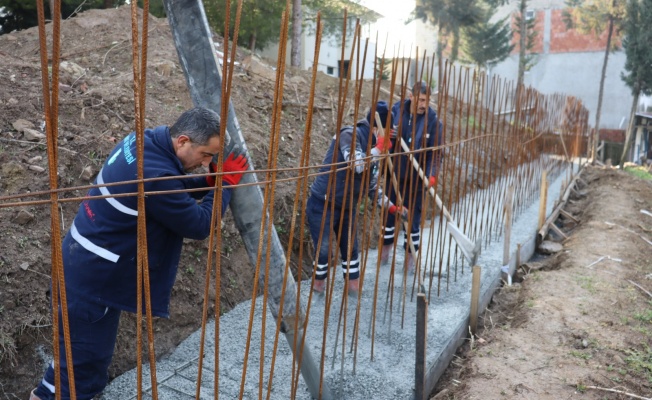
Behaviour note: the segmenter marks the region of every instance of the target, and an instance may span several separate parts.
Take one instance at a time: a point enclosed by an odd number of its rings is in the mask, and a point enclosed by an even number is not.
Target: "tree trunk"
[[[614,17],[610,13],[609,17],[608,30],[608,34],[604,58],[601,75],[599,90],[597,109],[596,111],[595,128],[593,135],[591,152],[590,157],[592,159],[591,164],[594,165],[597,157],[597,150],[599,138],[599,129],[604,88],[607,66],[614,26]],[[614,1],[614,7],[615,5],[615,0]]]
[[[292,0],[293,5],[292,18],[292,26],[291,49],[291,66],[296,67],[301,67],[301,46],[302,24],[302,17],[301,0]],[[317,64],[318,60],[314,60],[313,64]]]
[[[249,48],[252,55],[254,54],[256,42],[256,33],[254,32],[250,34],[249,39]]]
[[[523,85],[526,61],[527,39],[527,23],[526,18],[527,4],[527,0],[520,0],[520,10],[519,39],[519,55],[518,70],[516,90],[515,105],[518,105],[521,89]]]
[[[619,165],[619,166],[622,171],[625,161],[629,148],[634,128],[634,124],[636,111],[640,94],[640,85],[636,84],[636,87],[632,104],[626,137],[624,146]]]

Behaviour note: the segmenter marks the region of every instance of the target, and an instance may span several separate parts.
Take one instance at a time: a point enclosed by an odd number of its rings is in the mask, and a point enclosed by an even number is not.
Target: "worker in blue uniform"
[[[146,196],[144,210],[138,210],[136,195],[120,197],[120,194],[137,192],[137,162],[136,133],[131,133],[115,146],[96,178],[97,187],[89,191],[63,241],[62,248],[75,385],[77,400],[91,399],[103,390],[108,381],[108,369],[114,350],[121,311],[135,312],[137,308],[137,224],[139,212],[145,212],[152,315],[169,318],[169,304],[184,238],[201,240],[209,237],[215,190],[215,175],[186,178],[148,181],[144,185],[145,192],[177,191],[173,193]],[[220,118],[214,111],[198,107],[185,111],[171,127],[162,126],[144,131],[144,178],[182,177],[202,165],[216,172],[215,160],[220,148]],[[70,393],[62,325],[59,331],[61,357],[50,364],[40,384],[31,394],[31,400],[51,400],[59,390],[63,399],[70,399]],[[237,185],[248,165],[246,156],[230,154],[223,162],[222,214],[229,203],[233,185]],[[55,367],[61,373],[61,387],[55,387]],[[109,185],[125,181],[133,182],[119,185]],[[200,191],[186,191],[197,188],[205,188]]]
[[[441,147],[443,143],[443,127],[436,114],[435,110],[429,106],[431,91],[430,87],[426,82],[420,81],[413,86],[411,93],[405,101],[395,103],[392,108],[392,119],[393,123],[390,136],[392,140],[393,165],[398,187],[390,182],[391,175],[387,177],[386,187],[392,187],[387,193],[392,201],[397,202],[397,193],[400,193],[403,203],[412,210],[410,232],[404,232],[404,240],[403,245],[406,251],[406,268],[410,271],[414,271],[416,254],[412,254],[412,246],[408,246],[411,239],[415,251],[419,251],[420,237],[420,228],[424,183],[418,172],[413,167],[412,156],[423,170],[427,183],[425,190],[436,188],[438,173],[442,158]],[[396,226],[396,217],[392,214],[388,214],[384,230],[383,246],[381,250],[381,262],[386,264],[393,249]],[[429,150],[408,155],[402,145],[401,140],[410,150],[431,149]]]
[[[311,186],[306,208],[306,214],[312,239],[316,249],[316,257],[317,261],[313,289],[318,293],[324,292],[331,254],[329,250],[332,235],[336,235],[336,241],[339,246],[342,270],[349,294],[357,295],[359,288],[360,264],[356,233],[354,229],[360,194],[363,190],[372,199],[377,196],[378,205],[387,208],[390,214],[402,213],[403,218],[407,218],[407,209],[403,207],[399,208],[385,196],[378,184],[378,162],[382,152],[386,154],[391,144],[389,138],[376,135],[376,127],[371,130],[370,123],[373,113],[369,112],[366,117],[358,121],[355,126],[346,126],[340,130],[339,136],[334,136],[324,158],[323,164],[319,171],[325,174],[318,175]],[[384,128],[389,110],[388,104],[384,101],[378,101],[376,109]],[[332,163],[338,163],[339,166],[333,177],[333,181],[329,187],[330,174],[324,173],[330,171]],[[368,188],[364,184],[364,171],[370,174]],[[350,243],[348,233],[350,229],[352,233]],[[367,158],[367,151],[371,154],[372,158]],[[331,231],[331,220],[334,226]],[[347,167],[342,166],[348,162]]]

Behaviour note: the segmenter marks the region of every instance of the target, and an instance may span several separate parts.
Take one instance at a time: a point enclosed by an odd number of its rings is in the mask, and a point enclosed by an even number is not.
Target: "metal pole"
[[[202,3],[196,0],[163,0],[177,50],[193,103],[216,111],[220,111],[222,98],[220,90],[222,79],[212,41],[209,27]],[[300,320],[297,326],[302,327],[305,317],[302,309],[297,309],[295,279],[287,279],[284,297],[282,299],[283,277],[286,262],[283,250],[275,229],[271,229],[271,234],[263,246],[262,252],[267,253],[267,245],[271,246],[268,282],[268,305],[273,316],[277,319],[280,306],[283,300],[283,330],[290,344],[294,341],[291,337],[296,318]],[[241,187],[233,191],[230,204],[236,227],[240,233],[252,264],[256,264],[260,230],[262,221],[263,199],[262,192],[257,185]],[[301,372],[313,398],[331,399],[330,392],[326,386],[322,387],[321,397],[319,391],[319,370],[308,350],[309,346],[305,346],[302,352]],[[233,107],[230,103],[226,127],[231,139],[229,145],[225,150],[226,154],[238,148],[245,152],[247,148]],[[258,181],[255,174],[244,174],[241,183],[250,183]],[[296,333],[300,338],[302,334],[301,328]],[[259,280],[265,279],[262,273]]]

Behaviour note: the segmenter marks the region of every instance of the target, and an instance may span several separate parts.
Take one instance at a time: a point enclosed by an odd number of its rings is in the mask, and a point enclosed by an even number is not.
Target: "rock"
[[[26,129],[32,129],[35,127],[33,123],[24,119],[19,119],[15,121],[14,121],[12,125],[16,131],[21,132],[22,132]]]
[[[24,225],[30,222],[34,219],[34,215],[29,212],[28,211],[23,209],[23,210],[18,211],[13,221],[20,225]]]
[[[15,98],[11,98],[8,100],[8,104],[13,105],[14,105],[18,104],[18,100],[15,99]]]
[[[94,175],[94,171],[92,167],[93,166],[88,165],[90,166],[86,166],[82,171],[80,178],[87,181],[91,180]]]
[[[528,261],[530,262],[525,263],[520,266],[526,273],[532,273],[530,272],[541,270],[545,265],[545,264],[538,262],[532,261]]]
[[[35,163],[39,162],[44,158],[41,156],[36,156],[31,158],[26,161],[30,164],[37,164]]]
[[[85,74],[85,69],[77,64],[73,62],[69,61],[62,61],[60,64],[60,70],[71,75],[75,78],[78,78]]]
[[[46,138],[46,135],[38,131],[33,129],[25,128],[23,131],[25,140],[32,141],[38,141],[42,140]]]
[[[24,262],[20,264],[20,268],[23,270],[27,270],[29,268],[29,264],[28,262]]]
[[[153,66],[158,74],[164,77],[168,77],[172,75],[176,70],[176,64],[173,62],[169,60],[164,60],[160,62],[153,64]]]
[[[33,171],[38,172],[44,172],[45,170],[45,168],[35,165],[30,165],[28,168]]]
[[[257,75],[267,79],[273,82],[276,78],[276,71],[271,67],[265,64],[262,60],[257,57],[253,56],[247,56],[243,61],[243,65],[246,71],[249,73]]]
[[[564,246],[559,243],[545,240],[539,245],[538,250],[543,254],[554,254],[562,251]]]

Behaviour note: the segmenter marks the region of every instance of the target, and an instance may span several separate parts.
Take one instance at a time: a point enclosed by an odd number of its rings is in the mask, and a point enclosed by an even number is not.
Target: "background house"
[[[600,78],[604,57],[607,33],[605,32],[598,38],[592,35],[583,35],[568,29],[562,19],[562,12],[565,7],[564,0],[529,0],[526,18],[536,19],[537,42],[532,52],[536,54],[536,62],[525,75],[524,82],[545,94],[559,92],[566,93],[578,97],[590,111],[590,123],[594,123],[597,107]],[[620,50],[610,54],[606,74],[600,128],[615,129],[626,129],[632,100],[631,91],[619,77],[624,68],[626,57],[624,51]],[[490,72],[505,77],[516,77],[518,70],[518,49],[515,49],[508,59],[494,66]],[[494,18],[514,17],[518,12],[519,1],[512,1],[498,10]]]

